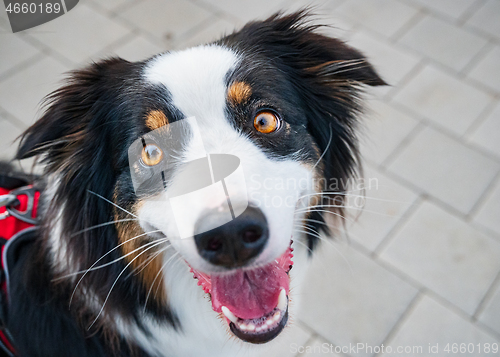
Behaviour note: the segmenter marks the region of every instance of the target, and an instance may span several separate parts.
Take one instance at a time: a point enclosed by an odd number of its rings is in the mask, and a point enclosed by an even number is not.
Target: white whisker
[[[55,280],[60,280],[67,277],[73,276],[79,274],[84,273],[77,283],[74,289],[69,302],[69,307],[70,307],[75,294],[76,290],[83,279],[86,275],[96,264],[113,251],[117,249],[121,246],[132,240],[148,234],[151,233],[159,232],[159,230],[157,231],[153,231],[145,233],[129,239],[110,250],[99,258],[96,262],[94,262],[90,268],[85,271],[81,271],[74,273],[69,274],[64,276],[57,279]],[[123,258],[121,256],[120,260]]]
[[[388,202],[406,204],[411,202],[405,201],[401,201],[385,199],[378,198],[366,196],[364,195],[355,195],[348,192],[352,192],[361,191],[361,189],[359,190],[352,190],[345,192],[328,191],[324,191],[319,193],[306,194],[306,195],[299,196],[299,199],[310,196],[320,195],[324,195],[326,196],[321,198],[331,200],[335,200],[335,198],[329,197],[327,195],[352,197],[357,198],[370,199],[372,200]]]
[[[314,251],[304,243],[298,240],[294,240],[294,244],[295,243],[299,244],[303,246],[311,252]]]
[[[351,266],[347,259],[342,253],[333,243],[326,239],[325,239],[319,235],[315,235],[311,233],[305,232],[307,231],[302,231],[299,229],[296,230],[299,231],[299,232],[317,237],[320,241],[325,242],[326,242],[336,250],[345,261],[348,265],[352,275],[353,273],[353,271]]]
[[[311,206],[307,208],[299,210],[296,210],[296,212],[303,212],[314,211],[314,208],[344,208],[352,210],[357,210],[361,212],[359,213],[364,213],[364,212],[368,213],[375,214],[386,217],[397,217],[399,216],[384,213],[371,210],[368,210],[363,207],[348,206],[342,205],[317,205],[315,206]],[[357,219],[359,215],[356,215],[356,219]]]
[[[331,124],[329,126],[330,131],[330,135],[328,143],[325,149],[320,157],[312,168],[311,170],[312,172],[319,163],[322,159],[328,150],[331,144],[332,138],[333,136]]]
[[[111,204],[122,211],[131,215],[134,217],[138,218],[137,216],[132,213],[121,207],[115,203],[100,195],[90,190],[86,190],[90,193],[93,194],[98,197],[102,199]]]
[[[162,270],[167,268],[169,263],[171,262],[172,263],[172,267],[176,266],[174,265],[184,260],[180,259],[180,255],[176,255],[178,256],[175,256],[175,260],[172,262],[170,261],[174,258],[173,256],[169,258],[169,260],[162,269]],[[157,295],[160,287],[162,285],[158,284],[156,289],[155,292],[154,298],[156,298]],[[156,277],[155,278],[156,280]],[[153,283],[154,285],[154,282]]]
[[[339,217],[349,222],[353,223],[355,222],[338,213],[326,210],[323,210],[311,209],[306,212],[321,212],[331,214]]]
[[[53,281],[57,281],[84,273],[87,273],[91,271],[100,269],[113,264],[114,263],[119,261],[125,257],[135,252],[135,250],[114,260],[105,264],[94,267],[95,263],[96,264],[106,256],[123,245],[133,240],[141,237],[150,233],[154,233],[159,231],[152,231],[150,232],[144,233],[129,239],[121,243],[115,247],[111,249],[106,253],[99,258],[91,267],[85,270],[76,271],[57,278],[53,279]],[[160,240],[168,241],[168,238],[162,238]],[[157,241],[159,240],[147,243],[148,245]],[[142,248],[140,247],[135,249],[136,250]]]
[[[130,274],[134,274],[136,275],[140,273],[156,258],[161,254],[171,248],[173,249],[173,246],[169,245],[168,245],[152,255],[143,262],[133,270]]]
[[[311,222],[321,224],[327,226],[329,225],[325,222],[323,222],[321,221],[308,218],[303,219],[304,222]]]
[[[319,235],[319,232],[312,228],[305,226],[296,224],[296,225],[293,226],[296,228],[302,228],[306,229],[310,232],[312,233],[310,234],[315,234]]]
[[[122,270],[113,283],[105,299],[99,312],[94,320],[88,328],[87,330],[91,330],[90,329],[95,323],[98,319],[100,315],[101,315],[108,300],[111,294],[114,287],[118,281],[121,276],[131,264],[143,254],[147,251],[153,248],[158,245],[162,244],[164,242],[158,242],[157,244],[150,247],[146,249],[141,253],[131,260]]]
[[[93,229],[98,228],[116,223],[124,222],[129,221],[138,221],[138,219],[133,218],[129,218],[127,219],[123,219],[107,222],[92,226],[82,230],[76,232],[71,235],[71,237],[72,237],[85,232]]]
[[[148,293],[146,297],[144,307],[144,311],[145,311],[147,306],[147,302],[151,293],[153,287],[157,279],[166,266],[172,259],[178,255],[179,255],[179,252],[175,252],[162,266],[161,268],[156,275],[148,291]]]

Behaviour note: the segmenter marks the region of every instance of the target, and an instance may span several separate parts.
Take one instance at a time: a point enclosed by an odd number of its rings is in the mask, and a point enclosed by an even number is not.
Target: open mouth
[[[244,341],[252,343],[265,343],[278,336],[288,322],[288,298],[290,281],[288,273],[293,266],[291,245],[279,258],[269,264],[251,269],[239,269],[229,273],[209,275],[191,268],[192,273],[205,292],[210,295],[213,310],[223,315],[233,334]]]

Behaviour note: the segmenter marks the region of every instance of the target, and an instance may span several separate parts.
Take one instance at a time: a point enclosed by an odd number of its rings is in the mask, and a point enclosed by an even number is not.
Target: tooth
[[[238,319],[227,307],[223,306],[222,305],[222,309],[221,307],[223,313],[228,319],[234,323],[236,323]]]
[[[256,332],[258,332],[262,331],[263,327],[257,327],[256,330]]]
[[[242,331],[246,331],[247,329],[247,325],[245,324],[240,324],[239,327]]]
[[[267,320],[266,323],[269,327],[270,326],[273,324],[273,321],[271,320]]]
[[[278,310],[285,310],[287,305],[287,298],[285,289],[282,289],[280,293],[277,306]]]
[[[277,322],[279,320],[280,316],[280,312],[278,310],[273,316],[272,320],[275,322]]]
[[[249,331],[255,331],[255,327],[256,328],[254,324],[250,323],[247,327]]]

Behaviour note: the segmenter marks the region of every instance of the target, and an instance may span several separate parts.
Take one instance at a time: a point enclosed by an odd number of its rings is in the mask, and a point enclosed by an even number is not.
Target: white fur
[[[67,240],[62,237],[63,232],[62,221],[62,215],[65,208],[64,202],[60,207],[57,207],[57,212],[55,212],[55,219],[51,220],[50,223],[49,247],[51,255],[51,259],[54,271],[60,274],[65,274],[63,273],[78,271],[78,268],[74,262],[75,261],[67,245]],[[48,178],[46,187],[43,196],[44,202],[43,206],[46,210],[50,207],[60,185],[61,180],[58,174],[53,174]]]
[[[214,45],[198,47],[178,52],[169,53],[153,58],[145,70],[144,77],[150,83],[164,85],[172,96],[173,105],[184,113],[186,117],[195,117],[203,135],[204,149],[209,153],[222,153],[235,155],[240,158],[251,203],[256,204],[264,213],[268,221],[270,235],[268,243],[254,264],[267,264],[284,253],[293,234],[295,239],[302,239],[294,229],[294,214],[299,194],[309,193],[312,177],[310,170],[296,160],[274,160],[265,155],[263,151],[245,135],[235,130],[225,116],[227,89],[224,78],[234,70],[240,60],[236,54],[228,49]],[[227,324],[212,309],[209,299],[193,278],[184,259],[193,267],[207,273],[217,272],[218,268],[204,261],[197,252],[193,239],[177,239],[170,242],[181,257],[171,257],[172,251],[165,255],[164,280],[170,306],[180,319],[183,331],[176,332],[171,328],[164,325],[159,326],[145,315],[144,321],[154,335],[152,339],[133,326],[121,326],[122,333],[133,338],[146,350],[156,356],[249,356],[257,354],[283,339],[279,337],[274,341],[261,346],[252,345],[235,338],[229,330]],[[162,196],[145,201],[138,213],[141,223],[146,230],[152,225],[161,230],[168,236],[172,226],[168,216],[168,190]],[[295,245],[295,265],[291,272],[291,288],[289,313],[292,321],[295,315],[296,299],[294,292],[306,265],[306,249],[299,245]],[[277,188],[264,183],[276,178],[300,180],[307,182],[302,188],[294,187]],[[203,210],[214,202],[194,202],[189,222],[193,227]],[[265,194],[269,197],[290,198],[288,206],[265,204]],[[183,155],[185,162],[195,158],[197,150],[190,146]],[[238,194],[238,187],[227,187],[232,190]]]

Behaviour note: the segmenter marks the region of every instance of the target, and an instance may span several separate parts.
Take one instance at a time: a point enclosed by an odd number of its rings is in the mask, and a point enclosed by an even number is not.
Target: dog
[[[43,115],[22,135],[16,159],[37,157],[45,164],[44,174],[37,180],[41,190],[38,227],[29,230],[29,238],[13,252],[15,263],[10,268],[5,325],[18,356],[95,356],[217,356],[258,355],[281,340],[278,336],[292,324],[297,309],[300,285],[321,233],[329,236],[328,218],[341,216],[346,184],[332,188],[324,183],[345,182],[359,173],[359,155],[356,135],[363,87],[386,85],[363,55],[340,40],[321,35],[306,10],[286,15],[278,13],[263,21],[250,22],[240,30],[209,44],[183,50],[163,53],[138,63],[116,58],[106,59],[71,73],[65,85],[47,97]]]

